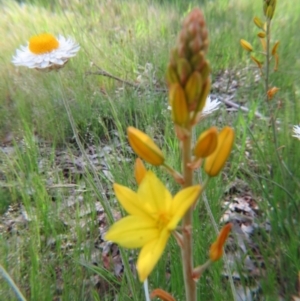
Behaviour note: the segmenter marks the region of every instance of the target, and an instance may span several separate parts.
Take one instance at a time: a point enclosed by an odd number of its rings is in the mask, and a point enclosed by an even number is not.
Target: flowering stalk
[[[278,149],[279,149],[277,138],[276,127],[276,112],[274,108],[274,103],[271,101],[279,90],[279,88],[270,86],[270,74],[271,60],[274,59],[274,71],[278,71],[279,56],[277,52],[279,44],[279,41],[276,41],[271,50],[271,25],[273,17],[275,12],[276,6],[276,0],[263,0],[263,11],[265,18],[265,23],[257,17],[253,18],[254,24],[262,31],[257,34],[262,44],[263,52],[265,59],[264,69],[263,66],[263,62],[260,61],[255,57],[251,55],[251,59],[255,62],[258,68],[260,69],[262,77],[264,80],[264,90],[266,106],[267,106],[270,113],[270,121],[272,129],[272,135],[273,141],[275,148],[275,153],[277,158],[278,164],[282,174],[284,183],[286,181],[285,172],[285,168],[280,156]],[[250,51],[249,49],[253,50],[252,46],[246,41],[242,39],[240,42],[242,47],[246,50]]]
[[[234,138],[234,131],[226,126],[219,134],[217,128],[212,127],[200,135],[193,148],[193,127],[203,119],[206,102],[211,87],[210,74],[210,65],[206,57],[208,46],[208,33],[202,12],[198,9],[193,9],[185,20],[176,46],[172,51],[166,75],[169,91],[169,101],[172,112],[171,116],[174,123],[175,133],[181,144],[182,154],[182,173],[178,172],[165,162],[167,157],[148,135],[133,127],[127,128],[128,140],[133,150],[141,159],[154,166],[164,168],[182,188],[173,198],[170,193],[154,174],[146,169],[141,160],[137,159],[134,170],[138,188],[137,193],[118,184],[114,184],[115,195],[129,215],[112,225],[105,238],[128,248],[141,248],[137,263],[137,270],[140,281],[144,282],[150,274],[163,252],[169,237],[173,234],[181,250],[186,301],[198,301],[197,294],[196,281],[210,264],[220,258],[223,253],[223,246],[230,230],[231,226],[227,226],[218,239],[212,246],[211,257],[206,263],[195,268],[193,260],[193,210],[201,193],[206,186],[210,177],[217,176],[223,167],[230,153]],[[202,186],[193,184],[193,170],[199,167],[205,159],[204,169],[208,176]],[[155,289],[151,295],[166,301],[171,301],[175,300],[170,294],[161,289]],[[182,218],[181,226],[177,226]]]

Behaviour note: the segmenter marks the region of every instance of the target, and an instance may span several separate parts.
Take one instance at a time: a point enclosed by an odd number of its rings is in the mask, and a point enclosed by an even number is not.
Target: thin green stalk
[[[192,279],[193,267],[193,251],[192,228],[192,220],[193,208],[190,208],[187,212],[183,219],[183,248],[181,248],[182,259],[185,288],[186,297],[186,301],[197,301],[197,297],[196,282]],[[185,182],[184,187],[190,187],[193,183],[193,173],[192,169],[187,166],[191,161],[191,152],[192,132],[190,127],[187,131],[191,134],[183,141],[182,155],[183,167],[183,174]]]
[[[279,167],[280,168],[284,183],[286,184],[285,173],[280,156],[278,150],[278,143],[276,129],[276,120],[274,111],[271,102],[268,98],[269,83],[270,67],[270,62],[271,58],[270,53],[270,49],[271,27],[271,19],[267,18],[266,35],[266,57],[265,78],[265,92],[266,102],[268,103],[270,114],[270,118],[272,130],[272,134],[275,148],[275,151]]]
[[[6,280],[8,284],[12,289],[16,295],[18,300],[22,301],[26,301],[25,297],[23,295],[13,280],[2,266],[0,263],[0,275]]]

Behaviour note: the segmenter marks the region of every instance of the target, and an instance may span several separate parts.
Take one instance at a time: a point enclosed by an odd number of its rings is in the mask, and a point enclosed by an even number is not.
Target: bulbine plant
[[[192,141],[194,128],[203,118],[202,112],[209,94],[211,85],[210,74],[210,65],[205,56],[209,45],[208,32],[203,14],[199,9],[195,8],[185,19],[175,47],[171,52],[170,59],[166,74],[169,93],[169,101],[171,108],[171,115],[174,125],[174,135],[181,143],[181,153],[182,171],[177,171],[167,164],[165,156],[162,151],[147,134],[133,127],[128,127],[127,131],[129,143],[138,157],[135,164],[134,171],[138,187],[137,192],[118,184],[114,184],[114,190],[117,198],[128,214],[111,226],[104,239],[112,241],[126,248],[141,248],[136,264],[139,280],[147,285],[147,279],[161,256],[171,235],[175,237],[181,251],[186,301],[197,301],[196,283],[202,274],[211,264],[222,257],[224,244],[231,228],[231,223],[224,226],[215,242],[210,247],[208,261],[200,265],[194,264],[193,251],[193,211],[209,180],[219,174],[231,152],[234,140],[234,130],[226,125],[219,133],[216,127],[212,127],[203,132],[196,141]],[[142,160],[154,166],[163,167],[181,187],[178,193],[173,196],[153,172],[147,170]],[[207,176],[203,183],[194,185],[193,172],[202,166]],[[159,287],[151,293],[151,297],[158,297],[164,300],[175,300],[173,296]],[[150,299],[146,289],[146,300]]]
[[[220,259],[223,253],[223,247],[231,229],[231,223],[226,224],[221,230],[216,240],[209,248],[209,259],[203,265],[194,264],[193,255],[193,210],[197,206],[198,200],[211,178],[217,176],[224,166],[233,146],[234,138],[234,130],[226,125],[220,132],[216,127],[212,127],[203,132],[196,141],[192,140],[194,128],[207,114],[203,112],[210,90],[211,83],[210,76],[210,65],[205,56],[209,45],[208,32],[203,14],[199,9],[194,9],[187,17],[184,22],[175,47],[172,51],[166,75],[169,92],[169,101],[171,108],[171,114],[174,125],[174,135],[180,141],[181,151],[182,171],[177,171],[168,164],[162,151],[148,135],[133,127],[128,127],[127,131],[129,143],[134,151],[138,156],[135,163],[134,172],[138,186],[137,193],[126,187],[115,183],[113,187],[118,200],[128,214],[112,225],[106,234],[105,239],[116,243],[125,248],[141,248],[136,264],[139,280],[144,283],[146,300],[151,300],[148,291],[147,280],[161,256],[171,235],[175,237],[181,251],[186,301],[197,301],[196,283],[204,271],[214,262]],[[79,49],[79,45],[70,38],[58,37],[46,33],[31,38],[28,44],[17,51],[12,61],[16,65],[44,71],[57,70],[63,67],[71,57],[75,56]],[[153,172],[147,170],[142,160],[154,166],[161,167],[173,177],[180,187],[179,191],[173,196]],[[63,97],[64,104],[78,145],[84,156],[86,154],[78,136],[73,118],[67,100]],[[202,166],[208,177],[200,184],[194,184],[193,175],[194,171]],[[175,300],[173,296],[159,287],[151,293],[151,297],[158,297],[164,300]],[[103,205],[108,215],[110,211],[105,201]]]
[[[279,90],[279,88],[270,86],[270,64],[273,59],[274,61],[274,71],[278,70],[279,59],[278,50],[279,45],[279,41],[274,42],[271,48],[271,23],[275,12],[276,4],[276,0],[264,0],[263,6],[264,20],[262,20],[258,17],[254,17],[253,22],[260,30],[257,34],[257,36],[260,40],[262,47],[262,51],[257,51],[257,54],[262,55],[264,59],[259,59],[256,55],[252,54],[254,50],[253,46],[247,41],[243,39],[239,40],[241,45],[246,51],[251,52],[250,57],[259,69],[262,77],[264,79],[265,95],[266,100],[268,101],[272,100],[274,96]]]

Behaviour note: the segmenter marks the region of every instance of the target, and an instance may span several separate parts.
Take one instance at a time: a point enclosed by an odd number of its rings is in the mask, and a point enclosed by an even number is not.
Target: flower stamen
[[[37,54],[42,54],[50,52],[58,48],[59,46],[59,42],[53,35],[46,33],[31,37],[29,41],[29,49],[32,53]]]

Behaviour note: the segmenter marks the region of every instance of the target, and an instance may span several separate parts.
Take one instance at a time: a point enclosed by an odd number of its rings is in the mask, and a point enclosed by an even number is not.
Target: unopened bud
[[[171,85],[169,92],[169,99],[172,109],[172,117],[175,124],[184,126],[189,116],[188,108],[186,99],[184,91],[179,83],[178,83]]]
[[[243,39],[241,39],[240,42],[241,46],[246,50],[250,52],[254,51],[253,50],[253,48],[251,44],[245,40]]]
[[[218,143],[217,147],[213,153],[208,157],[206,159],[204,167],[205,172],[211,177],[217,176],[224,166],[226,161],[230,154],[233,145],[234,137],[234,130],[227,126],[223,128],[223,130],[219,133],[218,138]]]
[[[155,166],[158,166],[163,164],[165,159],[163,153],[150,137],[143,132],[133,127],[128,127],[127,129],[128,139],[131,146],[135,153],[141,158],[147,162]]]
[[[189,62],[184,58],[180,58],[177,63],[177,73],[179,77],[180,82],[183,86],[185,85],[188,78],[191,73],[192,70]]]
[[[263,29],[264,28],[264,24],[262,20],[260,18],[256,17],[255,16],[253,20],[254,22],[254,23],[258,28]]]
[[[218,143],[218,132],[216,127],[211,127],[211,128],[201,134],[198,139],[194,148],[194,155],[199,158],[205,158],[212,154],[216,148]]]
[[[274,99],[273,98],[275,95],[279,90],[279,88],[275,87],[273,87],[267,91],[268,100]]]
[[[264,32],[260,32],[256,35],[260,38],[261,38],[261,39],[266,37],[266,33]]]
[[[278,47],[280,43],[280,41],[276,41],[273,47],[271,52],[273,57],[274,55],[275,57],[275,55],[277,52]]]
[[[222,257],[223,253],[223,247],[228,236],[230,231],[231,231],[232,225],[230,222],[229,224],[227,224],[222,228],[216,241],[212,244],[210,248],[209,253],[210,260],[214,262],[218,260]]]
[[[199,98],[201,94],[203,82],[200,72],[194,71],[189,78],[185,87],[185,91],[187,99],[187,103],[190,105],[196,102]]]

